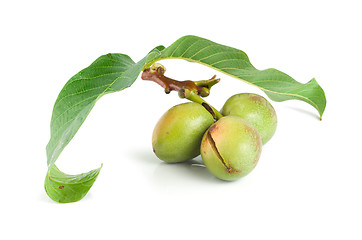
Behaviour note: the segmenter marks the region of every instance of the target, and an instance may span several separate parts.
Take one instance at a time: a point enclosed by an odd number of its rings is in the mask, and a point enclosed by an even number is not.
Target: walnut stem
[[[155,62],[150,68],[146,69],[142,72],[141,79],[155,82],[165,89],[166,95],[172,91],[178,91],[180,98],[185,98],[191,101],[196,102],[203,105],[214,117],[217,120],[223,117],[217,110],[201,98],[209,95],[211,87],[216,84],[221,80],[215,75],[211,78],[207,80],[195,81],[185,80],[187,81],[180,81],[169,78],[164,75],[165,71],[165,67],[160,64]]]
[[[145,69],[142,73],[141,78],[144,80],[149,80],[155,82],[165,89],[165,93],[169,93],[172,91],[179,91],[182,89],[187,89],[193,92],[202,97],[205,97],[209,95],[211,87],[220,81],[220,79],[215,77],[216,75],[211,78],[207,80],[195,81],[185,80],[187,81],[180,81],[169,78],[164,75],[166,70],[160,63],[156,63],[149,68]]]

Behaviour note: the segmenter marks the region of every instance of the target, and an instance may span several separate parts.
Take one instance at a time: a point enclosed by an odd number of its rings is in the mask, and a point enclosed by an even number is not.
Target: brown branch
[[[149,68],[144,70],[141,76],[141,79],[146,80],[153,81],[155,82],[165,89],[166,95],[172,91],[178,91],[178,92],[186,90],[193,92],[202,97],[205,97],[209,95],[211,87],[220,81],[220,79],[216,79],[216,75],[209,79],[210,80],[192,81],[188,80],[184,81],[180,81],[169,78],[164,75],[166,69],[160,64],[156,63]]]

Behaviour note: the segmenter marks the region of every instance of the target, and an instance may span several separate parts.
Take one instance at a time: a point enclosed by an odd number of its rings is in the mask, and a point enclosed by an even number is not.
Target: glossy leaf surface
[[[288,75],[278,70],[272,68],[264,70],[258,70],[252,65],[246,53],[240,50],[213,42],[209,40],[195,36],[186,36],[181,38],[165,49],[157,60],[164,59],[182,59],[202,64],[253,85],[261,89],[267,94],[269,98],[275,101],[282,101],[295,99],[303,101],[314,107],[318,112],[321,118],[326,105],[326,100],[324,92],[315,79],[311,80],[305,84],[298,82]]]
[[[89,66],[72,77],[65,85],[61,91],[54,105],[51,123],[51,137],[46,149],[48,169],[45,181],[45,189],[50,198],[58,202],[73,202],[78,201],[84,197],[91,187],[99,174],[100,168],[79,175],[69,175],[59,170],[54,164],[63,150],[75,135],[98,100],[105,94],[120,91],[132,85],[142,70],[151,66],[154,62],[164,59],[181,59],[202,64],[255,86],[264,91],[273,101],[282,101],[294,99],[303,101],[314,107],[322,118],[326,103],[325,93],[314,78],[305,84],[298,82],[288,75],[278,70],[272,68],[264,70],[258,70],[251,63],[248,57],[243,51],[213,42],[209,40],[195,36],[184,36],[166,48],[160,46],[155,48],[144,58],[136,63],[129,57],[123,54],[109,54],[101,56]]]
[[[98,169],[85,173],[77,175],[68,175],[60,171],[54,164],[61,153],[77,132],[97,101],[104,95],[110,93],[122,90],[132,85],[140,73],[146,62],[159,55],[159,51],[164,47],[157,47],[152,51],[142,60],[136,63],[129,57],[123,54],[109,54],[101,56],[88,67],[84,69],[70,79],[65,85],[58,96],[54,106],[51,122],[51,138],[47,146],[47,157],[48,171],[45,183],[45,189],[50,198],[59,202],[72,202],[80,200],[88,191],[94,182],[100,170]],[[59,186],[58,182],[64,185],[71,178],[71,187],[60,189],[53,186]],[[85,179],[92,179],[88,181],[84,183]]]

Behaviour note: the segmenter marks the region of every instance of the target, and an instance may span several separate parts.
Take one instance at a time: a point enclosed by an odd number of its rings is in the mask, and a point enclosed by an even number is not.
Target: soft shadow
[[[296,111],[303,114],[309,115],[309,116],[314,118],[320,120],[320,116],[310,111],[305,110],[301,108],[289,106],[286,106],[286,108],[288,108],[294,111]]]
[[[200,156],[188,161],[180,163],[167,163],[158,159],[153,152],[149,149],[130,149],[127,154],[133,159],[141,161],[155,167],[153,174],[154,180],[162,182],[171,182],[174,184],[183,184],[190,181],[203,181],[211,183],[216,183],[220,184],[227,183],[226,181],[222,181],[211,174],[204,164]]]
[[[42,195],[38,196],[38,200],[44,203],[57,205],[62,204],[69,204],[67,203],[59,203],[53,200],[44,192],[44,194],[40,194]],[[91,192],[88,192],[80,201],[84,202],[87,201],[91,200],[93,197]]]
[[[51,204],[60,204],[54,201],[47,195],[45,191],[43,192],[45,193],[39,194],[38,199],[40,201],[44,203]]]
[[[152,149],[136,149],[138,150],[133,149],[131,150],[130,150],[126,153],[128,154],[134,159],[149,163],[157,163],[160,161],[155,155],[152,151]]]
[[[191,182],[195,183],[195,181],[199,182],[201,181],[216,184],[214,183],[221,184],[225,181],[220,180],[213,176],[202,162],[201,157],[196,158],[182,163],[172,163],[160,162],[155,169],[153,175],[156,180],[162,182],[168,181],[168,183],[175,184],[184,184],[187,182]]]

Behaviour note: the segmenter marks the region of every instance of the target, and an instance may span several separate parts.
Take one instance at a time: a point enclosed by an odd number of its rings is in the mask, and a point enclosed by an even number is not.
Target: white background
[[[0,124],[0,220],[0,239],[242,239],[362,239],[362,205],[361,189],[362,177],[360,97],[362,60],[361,15],[359,1],[192,1],[1,1],[0,6]],[[321,122],[317,111],[306,103],[297,101],[272,102],[278,114],[278,129],[271,141],[265,145],[258,166],[250,175],[236,182],[224,182],[213,177],[201,163],[200,157],[185,164],[166,164],[157,159],[152,152],[151,139],[153,128],[161,115],[173,105],[183,102],[174,92],[167,96],[157,84],[138,79],[130,89],[104,96],[97,104],[77,134],[56,162],[59,168],[70,175],[85,172],[104,164],[98,179],[86,197],[78,203],[58,204],[49,199],[44,190],[43,183],[47,169],[45,147],[50,137],[50,120],[53,105],[58,94],[68,79],[105,53],[126,53],[138,62],[151,49],[160,44],[167,46],[180,37],[189,34],[196,35],[243,50],[247,53],[253,65],[259,69],[276,68],[304,83],[315,77],[326,93],[327,106]],[[193,80],[206,79],[216,74],[222,79],[206,100],[220,110],[227,97],[240,92],[253,92],[266,96],[259,89],[200,65],[176,60],[162,61],[167,69],[167,76],[182,80],[189,79]]]

